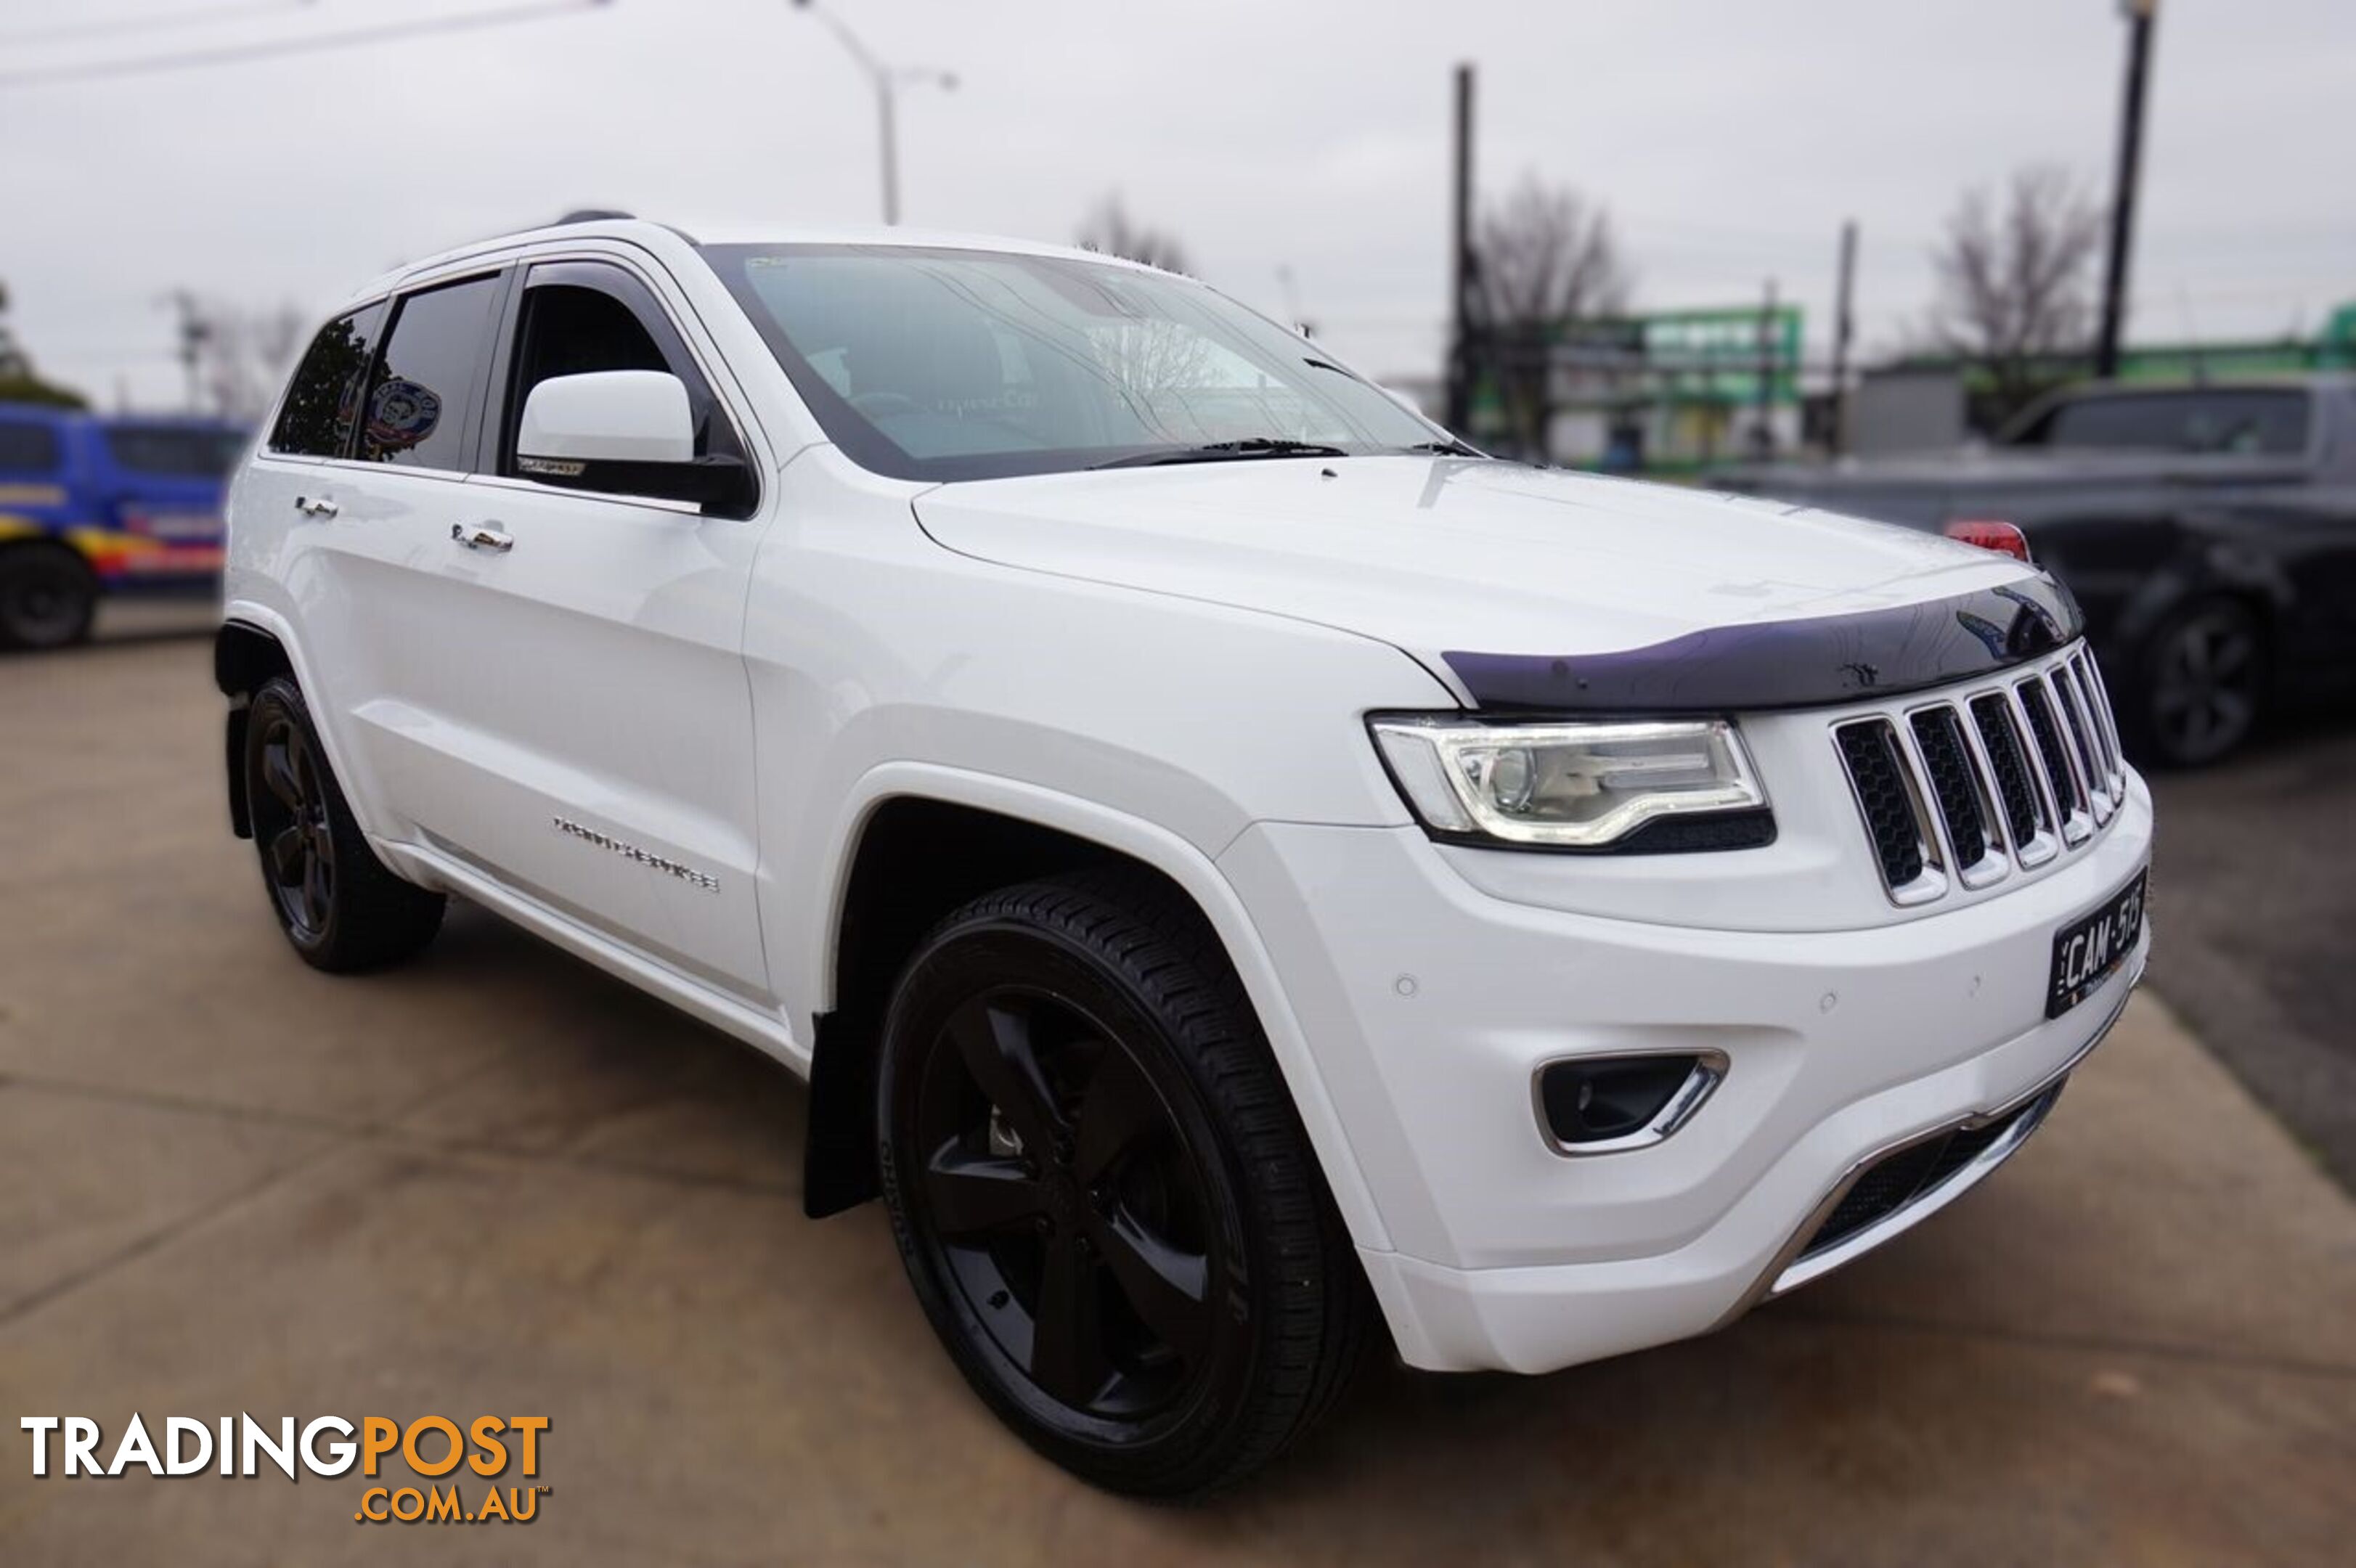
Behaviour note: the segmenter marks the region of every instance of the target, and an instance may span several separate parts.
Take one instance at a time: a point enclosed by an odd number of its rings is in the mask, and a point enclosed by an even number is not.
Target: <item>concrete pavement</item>
[[[227,837],[204,643],[162,640],[0,665],[0,1563],[42,1564],[448,1562],[687,1563],[1346,1563],[2345,1562],[2356,1514],[2356,1208],[2156,1003],[2139,1000],[2027,1152],[1983,1189],[1894,1246],[1711,1339],[1534,1381],[1369,1372],[1320,1439],[1258,1485],[1200,1509],[1143,1508],[1091,1492],[1035,1459],[984,1414],[936,1348],[906,1290],[878,1210],[811,1224],[798,1213],[801,1090],[783,1071],[477,912],[461,909],[423,962],[380,977],[330,980],[298,965],[270,925],[249,848]],[[540,1517],[528,1526],[357,1525],[358,1478],[32,1479],[22,1414],[91,1415],[114,1441],[132,1413],[545,1414]]]

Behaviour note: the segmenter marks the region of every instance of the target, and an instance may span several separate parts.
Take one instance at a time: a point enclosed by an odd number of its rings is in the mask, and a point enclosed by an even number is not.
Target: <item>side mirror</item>
[[[750,502],[753,491],[745,465],[736,457],[696,456],[693,415],[686,388],[678,377],[659,370],[609,370],[550,378],[534,385],[525,402],[517,436],[517,469],[520,475],[552,485],[605,493],[687,501],[709,507],[727,507]]]

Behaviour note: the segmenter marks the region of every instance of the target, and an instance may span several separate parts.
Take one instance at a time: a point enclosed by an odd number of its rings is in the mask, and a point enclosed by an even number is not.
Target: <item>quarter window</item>
[[[321,329],[294,372],[269,443],[271,452],[285,454],[327,457],[344,455],[357,418],[361,386],[385,311],[380,303],[340,317]]]
[[[470,465],[470,421],[490,344],[499,281],[496,276],[469,280],[404,297],[370,380],[357,453],[364,461],[444,470],[463,470]]]

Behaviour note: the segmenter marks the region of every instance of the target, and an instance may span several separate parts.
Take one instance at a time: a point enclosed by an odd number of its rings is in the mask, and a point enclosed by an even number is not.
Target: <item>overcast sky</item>
[[[1859,309],[1867,347],[1891,345],[1930,302],[1928,251],[1960,189],[2030,161],[2057,162],[2106,194],[2125,40],[2115,0],[833,0],[884,59],[956,70],[958,90],[910,89],[902,104],[902,172],[907,222],[1066,240],[1093,199],[1118,189],[1138,217],[1178,234],[1205,278],[1274,315],[1303,314],[1339,351],[1378,376],[1429,374],[1438,363],[1445,295],[1450,67],[1469,59],[1481,69],[1480,182],[1494,194],[1526,171],[1571,184],[1611,208],[1646,307],[1751,302],[1771,275],[1825,339],[1839,220],[1862,223]],[[698,216],[867,222],[878,208],[873,98],[834,37],[784,0],[624,0],[552,19],[208,68],[73,82],[26,78],[83,64],[381,27],[423,17],[527,8],[532,1],[0,0],[0,264],[17,335],[43,368],[100,398],[167,406],[180,395],[164,291],[183,286],[255,307],[290,301],[314,312],[393,262],[589,203],[692,223]],[[2346,0],[2162,0],[2131,335],[2169,338],[2310,332],[2356,289],[2349,102],[2356,76],[2356,3]]]

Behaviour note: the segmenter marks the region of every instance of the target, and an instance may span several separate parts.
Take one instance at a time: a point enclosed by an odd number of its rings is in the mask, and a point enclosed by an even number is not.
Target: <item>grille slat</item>
[[[1926,848],[1903,768],[1896,750],[1894,732],[1888,720],[1874,720],[1844,727],[1837,731],[1837,740],[1886,884],[1893,890],[1910,887],[1920,881],[1927,867]]]
[[[2115,719],[2092,653],[2081,652],[2073,662],[2081,690],[2104,754],[2107,788],[2115,803],[2124,801],[2126,767],[2115,726]]]
[[[1834,740],[1886,890],[1900,905],[1942,898],[1953,884],[1983,889],[2019,869],[2033,869],[2079,848],[2113,818],[2125,798],[2126,773],[2110,712],[2090,655],[2081,646],[2003,686],[1933,700],[1898,713],[1846,719],[1833,727]]]
[[[2080,764],[2089,804],[2098,821],[2107,818],[2111,809],[2106,766],[2095,743],[2072,669],[2066,664],[2052,670],[2046,679],[2062,714],[2066,732],[2072,743],[2073,759]]]
[[[2040,680],[2022,683],[2016,690],[2029,723],[2051,792],[2062,814],[2064,837],[2072,841],[2085,837],[2086,827],[2083,819],[2088,810],[2084,792],[2070,757],[2048,690]]]
[[[1969,707],[1995,777],[2008,830],[2017,853],[2035,838],[2043,826],[2044,815],[2019,733],[2011,719],[2010,710],[2001,695],[1990,694],[1973,699]]]
[[[1974,870],[2001,854],[1976,765],[1964,738],[1960,718],[1953,708],[1943,706],[1913,713],[1910,721],[1933,797],[1944,821],[1959,875],[1971,879]]]

